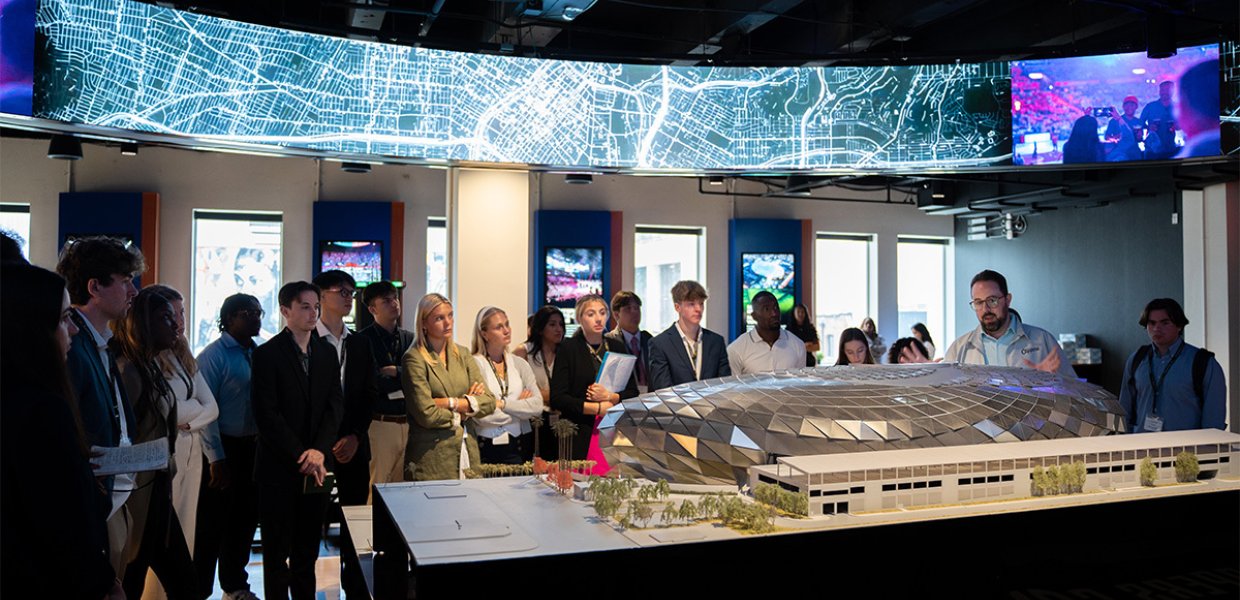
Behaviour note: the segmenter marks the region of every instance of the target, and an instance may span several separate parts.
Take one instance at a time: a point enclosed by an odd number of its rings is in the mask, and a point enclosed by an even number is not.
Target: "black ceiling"
[[[1237,1],[1149,0],[954,0],[936,3],[911,0],[599,0],[573,21],[557,18],[563,4],[589,5],[589,0],[163,0],[151,3],[282,28],[433,48],[582,60],[659,64],[772,65],[867,65],[1018,59],[1147,50],[1147,28],[1152,22],[1155,34],[1182,47],[1237,38],[1240,22]],[[524,15],[537,14],[539,5],[545,10],[543,18]]]

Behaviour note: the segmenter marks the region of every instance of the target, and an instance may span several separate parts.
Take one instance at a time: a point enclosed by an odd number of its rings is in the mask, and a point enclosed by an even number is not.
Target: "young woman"
[[[847,328],[841,333],[836,364],[837,365],[875,364],[875,362],[870,351],[869,340],[865,333],[859,328]]]
[[[512,355],[508,350],[511,343],[512,333],[506,313],[497,307],[489,306],[480,310],[476,319],[472,349],[486,386],[496,399],[497,409],[489,415],[470,420],[470,431],[478,440],[481,462],[492,464],[521,464],[533,459],[533,435],[530,419],[542,414],[543,404],[534,372],[527,361]]]
[[[859,329],[865,334],[866,338],[872,358],[877,362],[886,354],[887,347],[882,337],[878,334],[875,321],[870,317],[866,317],[861,323]]]
[[[570,459],[579,460],[587,458],[597,418],[623,399],[636,397],[638,393],[636,378],[631,375],[624,390],[609,390],[594,381],[604,355],[608,352],[627,353],[622,341],[604,338],[604,333],[608,315],[607,303],[599,296],[590,294],[578,299],[575,310],[579,329],[572,337],[564,341],[559,350],[551,380],[551,407],[560,412],[560,418],[570,420],[578,426],[572,441]]]
[[[204,458],[211,464],[223,459],[222,444],[217,431],[209,431],[208,426],[218,418],[219,412],[216,401],[189,349],[184,333],[185,329],[183,297],[178,291],[168,286],[156,284],[147,288],[170,302],[177,327],[177,341],[174,347],[159,354],[158,360],[164,378],[176,403],[177,433],[174,453],[176,468],[172,483],[172,503],[192,559],[195,545],[199,495],[203,484]],[[160,589],[158,580],[153,573],[148,573],[147,586],[153,590]]]
[[[919,322],[913,325],[911,329],[912,336],[922,343],[926,351],[926,357],[930,359],[934,358],[936,351],[933,341],[927,328],[924,324]]]
[[[25,597],[35,590],[45,590],[50,597],[79,598],[124,597],[109,559],[106,520],[111,501],[96,481],[89,464],[88,449],[65,365],[71,338],[77,334],[64,279],[49,271],[34,266],[6,262],[3,266],[0,308],[0,358],[4,374],[0,382],[0,503],[5,508],[0,515],[0,558],[5,568],[0,584],[0,596]]]
[[[450,301],[442,295],[433,293],[424,296],[418,304],[413,344],[403,357],[402,383],[411,424],[405,462],[411,472],[405,472],[408,479],[419,481],[463,478],[466,471],[479,463],[477,441],[466,433],[463,423],[468,419],[485,417],[496,409],[496,400],[483,384],[478,364],[470,355],[467,349],[452,342],[454,315]]]
[[[114,336],[110,342],[122,383],[133,406],[137,428],[131,435],[135,444],[155,440],[167,440],[172,460],[171,471],[176,469],[177,399],[164,375],[159,356],[175,348],[180,337],[172,304],[155,290],[145,288],[137,294],[126,317],[113,325]],[[196,597],[194,572],[184,534],[172,504],[172,471],[139,472],[130,505],[135,507],[128,554],[133,558],[126,569],[124,584],[127,597],[140,598],[144,589],[148,567],[153,569],[170,598]]]
[[[820,350],[820,342],[817,330],[809,315],[809,311],[805,304],[798,304],[794,307],[792,320],[787,326],[787,330],[803,341],[806,347],[806,367],[816,366],[817,362],[815,353]]]
[[[535,449],[538,455],[545,460],[555,460],[557,452],[556,440],[549,428],[552,418],[558,419],[559,415],[557,411],[550,411],[550,382],[558,349],[564,337],[565,327],[563,314],[557,306],[545,305],[532,315],[529,334],[526,343],[514,353],[524,357],[533,370],[544,408],[543,421],[538,437],[540,447]]]

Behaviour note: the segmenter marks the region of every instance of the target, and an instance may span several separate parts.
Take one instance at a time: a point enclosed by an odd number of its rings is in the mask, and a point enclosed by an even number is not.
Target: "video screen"
[[[795,303],[795,256],[790,253],[742,253],[742,309],[747,329],[752,329],[755,324],[750,314],[750,304],[754,296],[761,291],[768,291],[775,295],[780,307],[781,317],[788,314],[793,310]]]
[[[28,116],[33,115],[33,87],[35,62],[34,58],[37,0],[0,0],[0,112]]]
[[[327,241],[322,243],[321,260],[321,271],[340,270],[350,274],[354,279],[358,288],[382,280],[382,243],[377,241]]]
[[[564,307],[573,307],[578,298],[591,294],[602,295],[603,279],[603,249],[599,247],[552,247],[546,249],[545,272],[545,297],[546,303]]]
[[[1163,59],[1149,59],[1144,52],[1086,57],[1017,61],[1011,63],[1012,90],[1013,162],[1018,165],[1053,164],[1079,164],[1219,156],[1219,54],[1217,44],[1179,49],[1176,56]]]

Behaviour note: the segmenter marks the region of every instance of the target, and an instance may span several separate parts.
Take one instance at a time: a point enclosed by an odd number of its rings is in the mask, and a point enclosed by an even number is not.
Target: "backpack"
[[[1210,360],[1214,358],[1214,354],[1204,348],[1199,348],[1193,360],[1192,371],[1193,388],[1198,400],[1198,410],[1204,410],[1204,379]],[[1132,361],[1127,380],[1129,386],[1135,391],[1135,370],[1140,363],[1145,360],[1151,350],[1151,346],[1147,344],[1140,347],[1137,351]]]

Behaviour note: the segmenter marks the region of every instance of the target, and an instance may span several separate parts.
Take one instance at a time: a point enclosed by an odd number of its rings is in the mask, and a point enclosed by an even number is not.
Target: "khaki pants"
[[[370,473],[371,484],[405,481],[404,466],[405,450],[409,434],[409,424],[405,424],[372,420],[369,430],[371,450]]]
[[[129,561],[127,554],[127,545],[132,525],[128,502],[125,503],[106,521],[109,547],[109,557],[118,579],[124,579],[124,570]]]

